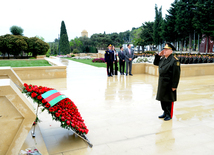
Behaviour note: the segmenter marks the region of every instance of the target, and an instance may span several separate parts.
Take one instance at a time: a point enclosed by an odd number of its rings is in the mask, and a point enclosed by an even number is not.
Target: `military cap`
[[[170,49],[174,51],[177,49],[172,45],[173,44],[167,43],[166,44],[164,48],[165,49]]]
[[[107,48],[108,47],[114,46],[112,44],[108,44]]]

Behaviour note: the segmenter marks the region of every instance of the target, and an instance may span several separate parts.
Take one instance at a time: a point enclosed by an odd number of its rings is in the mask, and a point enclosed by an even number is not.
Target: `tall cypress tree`
[[[59,41],[60,45],[59,44],[60,48],[60,53],[65,54],[69,54],[71,52],[69,43],[68,38],[66,27],[64,21],[62,21],[61,24],[60,39],[60,43]]]
[[[155,12],[156,16],[155,14],[155,19],[153,27],[153,39],[155,44],[158,45],[161,43],[161,35],[160,37],[161,33],[161,25],[163,20],[162,17],[162,6],[158,11],[158,8],[156,4],[155,6]],[[159,50],[159,47],[158,48]]]

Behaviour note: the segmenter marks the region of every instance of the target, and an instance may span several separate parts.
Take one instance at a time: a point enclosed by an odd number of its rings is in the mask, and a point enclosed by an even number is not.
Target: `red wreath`
[[[52,88],[45,87],[34,85],[29,85],[25,83],[23,89],[23,93],[32,98],[33,100],[34,101],[40,105],[43,106],[43,111],[46,109],[52,116],[53,119],[61,122],[61,127],[69,130],[71,129],[77,133],[81,135],[87,134],[89,130],[87,128],[78,110],[76,105],[68,98],[66,98],[58,102],[58,103],[51,107],[51,105],[43,99],[41,95],[44,93],[48,92],[46,91],[55,90]]]

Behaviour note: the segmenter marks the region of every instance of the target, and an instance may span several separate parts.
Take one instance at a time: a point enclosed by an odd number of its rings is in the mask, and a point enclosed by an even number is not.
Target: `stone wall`
[[[68,67],[64,66],[46,66],[44,67],[17,67],[12,69],[16,72],[16,74],[23,80],[27,80],[40,79],[44,79],[61,78],[65,78],[67,77],[66,68]]]
[[[21,148],[29,132],[36,117],[32,104],[29,101],[21,92],[17,86],[22,85],[22,81],[20,79],[10,67],[1,67],[0,72],[0,125],[1,129],[0,136],[0,154],[3,155],[17,155]]]
[[[181,77],[199,76],[212,75],[214,75],[214,63],[206,63],[202,64],[186,64],[188,65],[182,64],[181,67]],[[157,76],[159,75],[158,70],[158,66],[152,65],[154,64],[144,63],[133,63],[132,66],[132,73],[135,74],[147,74]]]

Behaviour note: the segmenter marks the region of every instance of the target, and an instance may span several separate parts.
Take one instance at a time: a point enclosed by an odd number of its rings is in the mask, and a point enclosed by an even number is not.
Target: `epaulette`
[[[177,60],[180,60],[175,56],[173,57]]]

